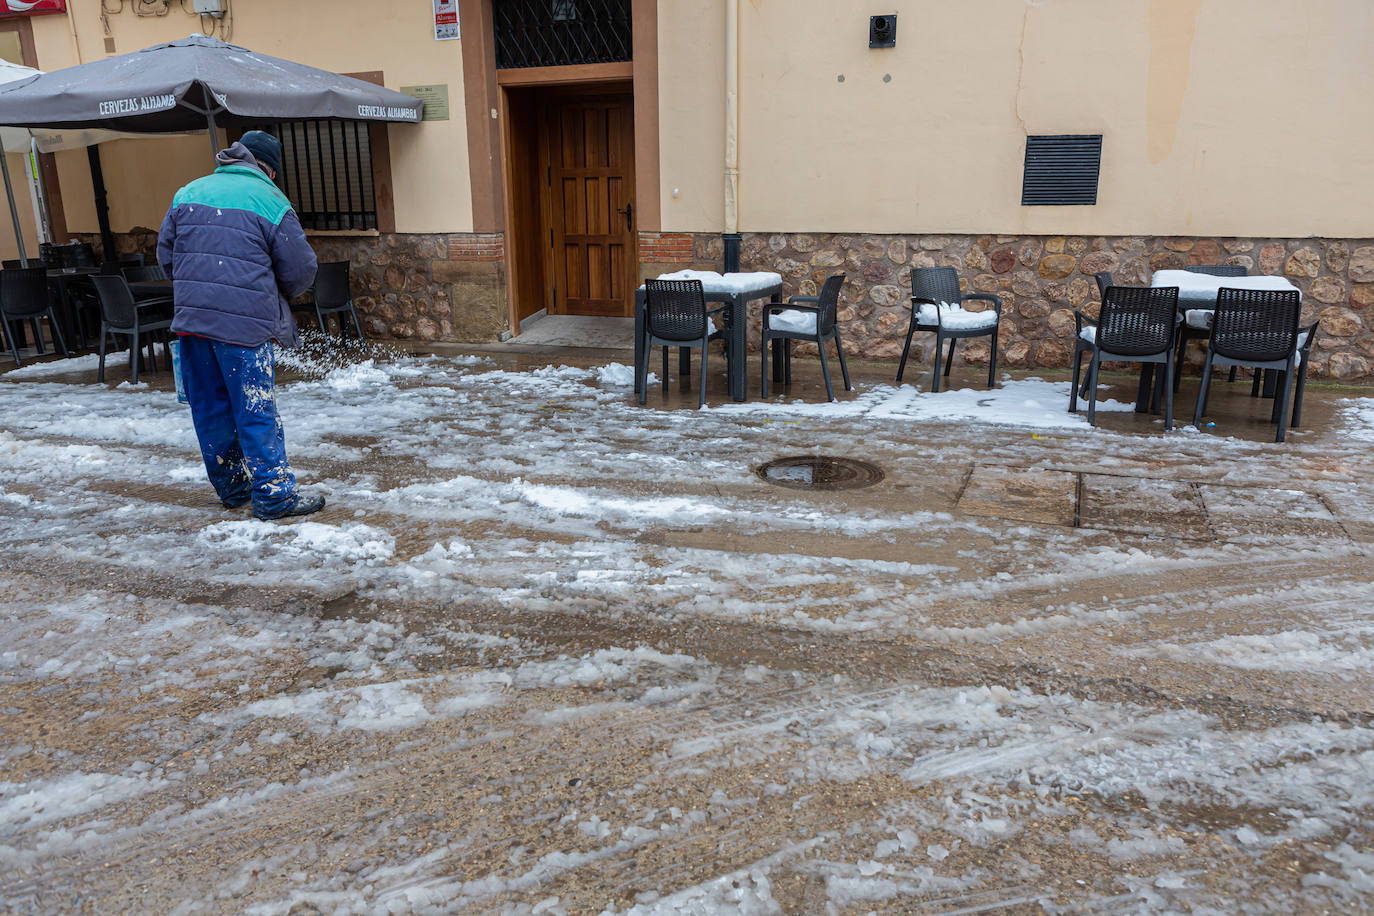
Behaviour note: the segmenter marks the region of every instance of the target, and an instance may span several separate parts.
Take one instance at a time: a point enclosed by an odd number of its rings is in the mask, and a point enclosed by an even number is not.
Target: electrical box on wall
[[[219,16],[223,16],[226,11],[228,0],[194,0],[194,8],[195,12],[202,15]]]

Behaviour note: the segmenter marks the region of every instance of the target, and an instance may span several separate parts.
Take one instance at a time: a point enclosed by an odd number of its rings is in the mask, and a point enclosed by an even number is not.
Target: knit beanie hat
[[[258,162],[272,169],[273,173],[280,173],[281,169],[282,145],[278,138],[266,132],[258,130],[253,130],[245,133],[240,140],[243,146],[249,150]]]

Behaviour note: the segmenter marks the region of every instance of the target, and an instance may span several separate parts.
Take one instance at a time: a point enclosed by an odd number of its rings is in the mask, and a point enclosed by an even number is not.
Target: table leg
[[[743,403],[747,398],[747,308],[747,300],[744,294],[733,294],[730,300],[730,307],[727,319],[730,323],[730,354],[728,376],[730,394],[733,400]]]
[[[647,379],[647,361],[648,355],[644,350],[643,342],[644,320],[644,290],[638,290],[635,295],[634,314],[635,323],[634,356],[636,369],[645,366],[644,374]],[[642,388],[638,371],[635,375],[634,394],[639,395]]]
[[[1155,364],[1145,362],[1142,366],[1138,386],[1137,399],[1135,409],[1136,413],[1149,413],[1151,397],[1153,392],[1154,373]]]

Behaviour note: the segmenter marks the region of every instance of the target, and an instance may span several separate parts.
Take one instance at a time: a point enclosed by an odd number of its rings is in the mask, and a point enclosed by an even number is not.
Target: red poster
[[[47,13],[57,13],[66,12],[66,0],[0,0],[0,17],[7,16],[37,15]]]

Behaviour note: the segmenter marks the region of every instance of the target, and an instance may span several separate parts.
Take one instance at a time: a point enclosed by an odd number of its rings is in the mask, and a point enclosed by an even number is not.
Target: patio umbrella
[[[29,156],[36,151],[47,152],[84,147],[109,140],[147,136],[146,134],[133,134],[104,130],[67,130],[33,129],[18,127],[2,127],[0,131],[0,167],[6,189],[20,257],[27,257],[12,190],[10,175],[4,153],[21,151]],[[42,75],[42,71],[0,59],[0,86],[26,81]],[[45,204],[36,197],[33,202],[37,222],[42,226]],[[34,186],[30,183],[30,193],[34,195]]]
[[[72,128],[98,127],[115,130],[161,133],[210,128],[214,147],[214,127],[229,124],[249,126],[268,121],[315,119],[420,122],[423,103],[418,99],[357,79],[255,52],[199,34],[183,39],[37,76],[24,83],[0,89],[0,125]]]
[[[358,79],[261,54],[196,33],[184,39],[157,45],[134,52],[34,76],[0,89],[0,125],[34,128],[83,130],[93,128],[140,133],[176,133],[208,128],[212,155],[217,152],[216,126],[224,125],[256,126],[265,121],[323,119],[406,122],[421,121],[422,101]]]

